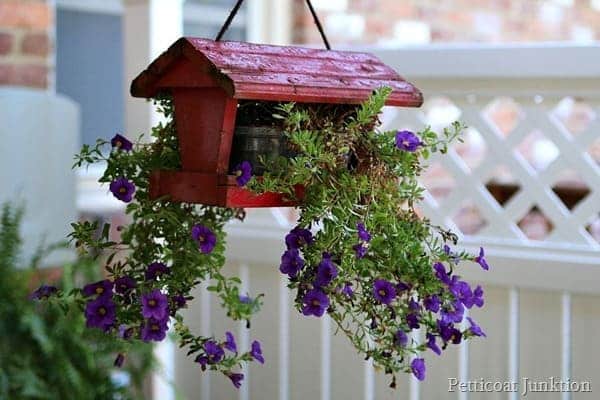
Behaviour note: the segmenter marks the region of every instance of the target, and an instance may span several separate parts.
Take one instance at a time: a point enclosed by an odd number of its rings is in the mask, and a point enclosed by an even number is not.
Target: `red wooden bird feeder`
[[[320,104],[357,104],[366,100],[373,90],[385,86],[394,89],[386,105],[406,107],[419,107],[422,103],[422,93],[373,55],[364,53],[263,45],[193,38],[182,38],[176,42],[132,82],[131,93],[134,97],[152,98],[161,93],[169,93],[174,99],[176,128],[178,132],[182,165],[182,171],[155,171],[151,181],[151,193],[153,197],[170,196],[170,200],[230,207],[269,207],[294,205],[279,194],[269,193],[257,196],[246,189],[238,187],[231,171],[232,144],[235,137],[244,135],[248,128],[238,125],[243,108],[238,109],[240,102],[292,102]]]

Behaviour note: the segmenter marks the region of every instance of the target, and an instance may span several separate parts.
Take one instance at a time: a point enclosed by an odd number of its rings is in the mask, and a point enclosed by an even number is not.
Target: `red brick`
[[[26,64],[22,65],[16,64],[13,65],[9,64],[0,64],[0,85],[9,85],[30,87],[37,88],[46,88],[48,83],[48,68],[43,65]]]
[[[49,6],[44,2],[22,0],[18,1],[12,0],[0,0],[0,26],[5,27],[11,27],[35,29],[43,30],[49,28],[51,21],[51,15]]]
[[[25,36],[22,41],[21,45],[21,49],[24,54],[29,55],[44,56],[44,57],[48,55],[50,50],[50,44],[48,36],[46,33],[30,33]]]
[[[1,32],[0,35],[0,55],[5,55],[11,52],[13,46],[14,36],[10,33],[5,32]]]

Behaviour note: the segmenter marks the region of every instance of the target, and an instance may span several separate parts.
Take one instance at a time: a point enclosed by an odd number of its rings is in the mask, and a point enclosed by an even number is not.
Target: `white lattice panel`
[[[422,207],[425,213],[435,223],[441,224],[464,234],[513,243],[530,244],[545,242],[555,247],[600,249],[600,245],[590,232],[590,227],[600,213],[600,165],[590,154],[590,148],[600,136],[600,120],[595,118],[577,134],[571,133],[557,115],[556,108],[561,99],[535,96],[513,98],[512,102],[519,106],[519,116],[509,131],[490,116],[489,108],[497,99],[493,96],[454,95],[447,97],[445,104],[430,107],[426,104],[423,110],[401,110],[388,120],[387,127],[409,127],[416,129],[428,124],[437,128],[457,118],[470,128],[466,133],[467,144],[452,147],[446,155],[436,155],[428,163],[438,171],[424,180],[427,191]],[[510,174],[510,185],[519,188],[503,205],[485,188],[499,166]],[[568,188],[576,187],[589,193],[570,210],[553,189],[559,186]],[[548,224],[548,233],[536,235],[523,233],[531,231],[528,225],[537,223]],[[576,179],[558,182],[564,171],[575,173]],[[479,220],[483,224],[467,229],[470,220]],[[432,192],[439,191],[443,187],[444,196],[433,196]],[[592,109],[598,111],[598,104],[590,104]]]

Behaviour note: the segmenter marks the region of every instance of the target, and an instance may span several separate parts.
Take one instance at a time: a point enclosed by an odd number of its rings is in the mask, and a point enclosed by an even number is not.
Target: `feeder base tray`
[[[161,171],[152,172],[150,183],[150,197],[154,199],[165,197],[174,202],[183,202],[225,207],[234,208],[290,207],[296,206],[297,202],[289,199],[281,193],[267,193],[256,195],[247,189],[238,187],[234,176],[182,171]],[[297,187],[296,196],[302,198],[303,188]]]

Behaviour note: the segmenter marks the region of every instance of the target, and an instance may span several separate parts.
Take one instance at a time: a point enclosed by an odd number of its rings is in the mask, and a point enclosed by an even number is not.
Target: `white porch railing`
[[[211,297],[197,295],[200,305],[188,311],[198,317],[198,331],[211,327],[217,333],[226,328],[238,329],[244,342],[255,337],[263,339],[268,364],[249,367],[246,385],[237,395],[221,377],[211,376],[198,383],[199,370],[183,357],[178,357],[176,380],[181,390],[190,398],[211,399],[217,398],[270,399],[435,399],[457,398],[516,399],[520,393],[448,393],[448,376],[466,380],[519,381],[521,377],[590,380],[593,387],[600,382],[600,374],[594,370],[590,355],[600,351],[593,337],[600,328],[596,296],[600,294],[600,247],[597,223],[600,212],[600,119],[594,114],[600,114],[600,47],[546,46],[434,46],[423,48],[373,51],[423,90],[427,101],[422,110],[403,110],[385,115],[390,127],[417,129],[427,123],[439,127],[457,118],[470,126],[465,145],[454,146],[447,156],[431,159],[432,171],[423,179],[429,191],[421,208],[428,217],[461,233],[463,246],[475,252],[481,243],[486,249],[493,269],[487,274],[465,264],[460,275],[485,283],[487,308],[475,316],[487,329],[488,339],[448,351],[443,358],[427,357],[429,379],[423,385],[405,376],[396,391],[386,390],[386,380],[356,355],[343,338],[333,337],[328,319],[309,319],[299,316],[291,307],[290,295],[277,269],[285,234],[291,226],[286,210],[252,210],[245,224],[232,224],[229,229],[230,273],[241,273],[250,293],[267,293],[265,308],[254,321],[250,335],[244,327],[228,326]],[[542,399],[571,399],[568,393],[543,393]]]

